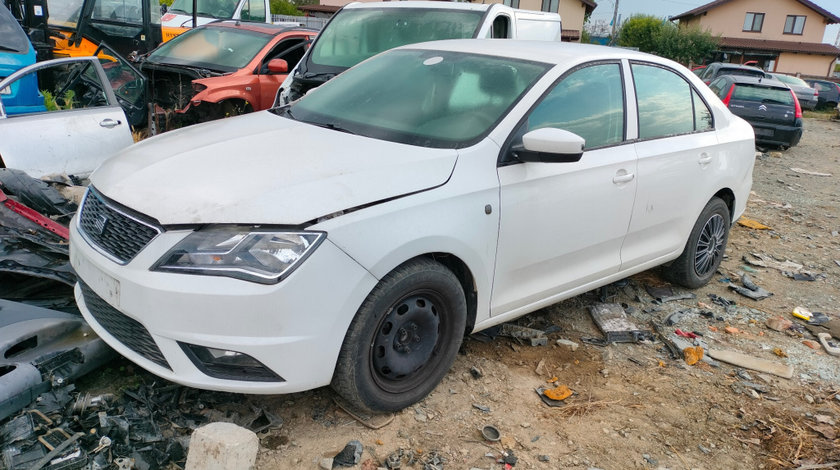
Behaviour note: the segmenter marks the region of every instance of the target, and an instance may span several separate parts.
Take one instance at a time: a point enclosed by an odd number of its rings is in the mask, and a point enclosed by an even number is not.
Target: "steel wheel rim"
[[[401,393],[412,389],[425,381],[429,371],[433,371],[434,359],[438,354],[443,333],[445,313],[445,305],[441,298],[433,292],[425,291],[412,293],[401,298],[389,309],[375,330],[370,349],[370,362],[373,379],[381,389],[394,393]]]
[[[697,275],[703,277],[708,275],[715,270],[723,255],[726,232],[724,218],[718,214],[714,214],[704,225],[697,242],[694,260],[694,268]]]

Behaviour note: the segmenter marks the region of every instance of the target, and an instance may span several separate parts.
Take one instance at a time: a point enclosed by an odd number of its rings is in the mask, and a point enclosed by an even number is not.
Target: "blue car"
[[[36,62],[36,52],[25,33],[8,9],[0,6],[0,81],[14,72]],[[37,77],[34,73],[0,91],[0,98],[5,108],[6,114],[11,115],[46,111],[43,97],[39,91]]]

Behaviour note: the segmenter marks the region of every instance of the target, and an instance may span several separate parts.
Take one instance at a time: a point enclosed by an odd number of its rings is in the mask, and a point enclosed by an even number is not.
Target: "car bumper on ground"
[[[768,145],[781,145],[791,147],[797,145],[802,136],[803,128],[800,126],[793,126],[773,125],[762,122],[750,122],[754,129],[755,133],[755,139],[756,143]]]
[[[148,268],[190,231],[167,231],[157,236],[129,264],[120,265],[108,259],[83,238],[75,220],[71,224],[71,262],[81,281],[74,290],[80,310],[96,333],[121,354],[151,372],[174,382],[198,388],[246,393],[292,393],[329,384],[344,335],[358,307],[378,280],[327,239],[289,277],[275,285],[266,285],[222,277],[153,272]],[[202,365],[188,345],[247,354],[267,369],[253,376],[245,371],[232,375]]]

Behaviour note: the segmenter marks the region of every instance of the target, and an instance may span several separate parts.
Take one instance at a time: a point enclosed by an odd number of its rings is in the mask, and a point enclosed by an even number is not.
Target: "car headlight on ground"
[[[178,243],[153,266],[152,270],[194,274],[223,276],[265,284],[274,284],[288,276],[320,243],[326,237],[324,232],[277,230],[248,226],[216,226],[195,231]]]

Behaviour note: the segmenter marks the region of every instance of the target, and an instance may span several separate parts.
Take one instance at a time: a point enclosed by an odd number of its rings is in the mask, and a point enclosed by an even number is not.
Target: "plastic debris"
[[[772,230],[770,227],[759,222],[758,221],[741,216],[737,222],[739,225],[756,230]]]
[[[789,168],[796,173],[801,174],[809,175],[811,176],[830,177],[833,175],[830,173],[817,172],[800,168],[792,167],[793,168]]]
[[[757,301],[767,298],[774,294],[756,285],[748,275],[745,274],[741,276],[742,287],[730,283],[728,287],[741,295]]]
[[[491,442],[496,442],[500,440],[501,434],[499,430],[493,426],[489,425],[483,427],[481,432],[483,437],[487,440]]]
[[[767,320],[765,324],[769,328],[775,331],[781,332],[789,329],[792,325],[791,321],[781,317],[774,317]]]
[[[783,262],[777,261],[768,255],[759,253],[751,253],[743,257],[744,261],[751,265],[756,266],[770,268],[782,271],[798,272],[804,267],[803,265],[787,260]]]
[[[589,306],[589,309],[595,323],[604,334],[608,343],[619,342],[638,342],[644,340],[653,340],[653,333],[649,330],[643,329],[629,319],[623,307],[619,304],[607,304],[600,303]]]
[[[820,342],[827,352],[831,355],[836,356],[840,356],[840,347],[833,346],[830,341],[832,336],[828,333],[818,333],[817,336]]]
[[[520,340],[526,340],[530,342],[531,346],[543,346],[547,345],[548,339],[543,331],[508,323],[501,325],[500,336],[505,336]]]
[[[332,467],[350,467],[354,466],[360,462],[363,449],[361,442],[357,440],[351,440],[340,453],[333,457]]]
[[[687,332],[683,331],[680,329],[676,329],[675,332],[676,335],[679,336],[690,339],[694,339],[698,337],[698,335],[692,332]]]
[[[565,400],[574,393],[565,385],[561,385],[555,388],[544,390],[542,394],[552,400],[559,401]]]
[[[804,340],[803,339],[802,344],[812,349],[818,350],[822,349],[821,348],[820,344],[814,341],[808,340]]]
[[[703,358],[704,354],[704,349],[698,345],[694,347],[688,347],[683,350],[684,359],[687,365],[693,365],[699,362]]]
[[[777,347],[773,349],[773,353],[779,357],[783,357],[784,358],[788,357],[787,353],[785,351],[778,347]]]
[[[798,307],[798,306],[793,309],[792,314],[795,317],[808,321],[812,318],[812,313],[807,309],[803,307]]]

